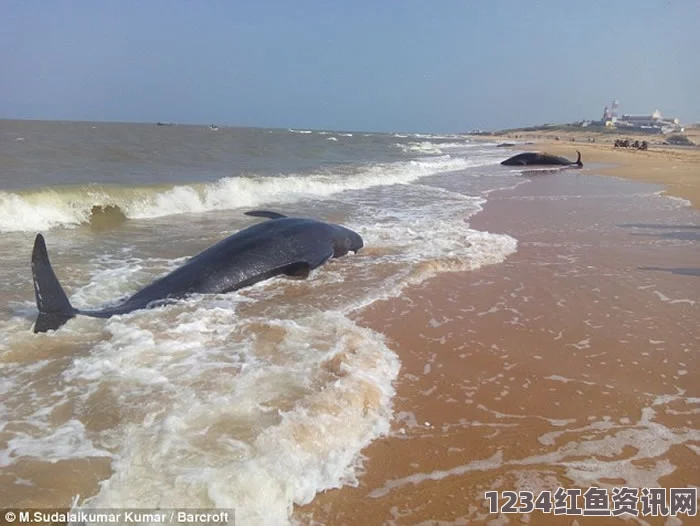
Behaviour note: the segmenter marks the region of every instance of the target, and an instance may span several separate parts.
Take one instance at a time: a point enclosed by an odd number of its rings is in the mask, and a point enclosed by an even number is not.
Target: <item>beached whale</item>
[[[524,166],[547,165],[557,165],[582,167],[581,156],[580,152],[577,151],[578,156],[576,161],[572,161],[564,157],[535,152],[521,153],[501,162],[502,165],[511,166]]]
[[[31,263],[36,300],[39,313],[34,326],[35,333],[56,329],[77,315],[105,318],[163,304],[169,300],[179,299],[194,293],[227,293],[278,275],[306,277],[310,271],[320,266],[329,259],[343,256],[350,251],[356,252],[364,246],[360,234],[341,226],[311,219],[288,217],[275,212],[251,211],[246,215],[270,219],[249,227],[217,243],[190,259],[182,266],[115,305],[96,310],[76,309],[71,305],[50,264],[44,239],[40,233],[36,236]]]

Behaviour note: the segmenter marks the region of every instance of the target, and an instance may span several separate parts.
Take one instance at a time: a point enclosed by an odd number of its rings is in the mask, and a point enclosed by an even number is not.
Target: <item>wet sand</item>
[[[519,241],[518,252],[504,263],[471,272],[444,274],[406,292],[402,298],[373,305],[359,316],[362,323],[384,333],[402,360],[391,436],[374,442],[365,452],[367,456],[359,486],[326,492],[294,513],[305,524],[551,524],[624,524],[623,519],[542,514],[491,514],[483,494],[488,491],[531,491],[599,487],[690,487],[700,482],[700,388],[698,384],[700,337],[700,215],[696,210],[655,194],[663,188],[572,170],[532,177],[529,184],[491,194],[483,212],[471,219],[473,228],[514,235]],[[638,517],[641,524],[690,524],[692,520],[682,514],[676,518]]]
[[[535,148],[576,159],[576,150],[581,151],[584,162],[584,170],[588,173],[596,173],[621,177],[638,181],[663,184],[667,195],[688,199],[696,208],[700,208],[700,148],[695,149],[654,147],[646,151],[630,149],[617,149],[609,144],[600,144],[590,145],[585,143],[535,142]],[[587,167],[591,163],[601,163],[606,166]]]

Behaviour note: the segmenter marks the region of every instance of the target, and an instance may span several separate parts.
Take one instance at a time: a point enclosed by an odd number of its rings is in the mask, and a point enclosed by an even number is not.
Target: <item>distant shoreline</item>
[[[696,208],[700,208],[700,146],[677,146],[657,144],[667,136],[644,134],[626,134],[620,129],[616,133],[591,131],[587,128],[579,128],[576,132],[556,130],[550,131],[519,131],[497,132],[493,135],[474,135],[469,137],[474,140],[496,142],[514,142],[513,146],[504,148],[504,160],[512,149],[522,150],[543,151],[575,159],[577,150],[581,151],[585,171],[590,173],[614,176],[639,181],[664,185],[666,194],[688,200]],[[646,152],[628,148],[614,148],[615,139],[626,139],[649,142],[649,148]],[[700,145],[700,127],[687,127],[683,135]],[[614,166],[587,170],[587,163],[602,163]]]

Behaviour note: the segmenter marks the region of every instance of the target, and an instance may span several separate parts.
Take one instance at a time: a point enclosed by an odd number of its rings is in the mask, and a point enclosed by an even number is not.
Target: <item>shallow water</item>
[[[210,129],[199,127],[74,123],[22,123],[2,121],[3,188],[0,192],[0,239],[4,248],[0,279],[0,300],[5,307],[0,318],[0,486],[5,505],[162,508],[179,506],[236,508],[238,524],[287,523],[293,504],[306,504],[324,489],[356,484],[364,446],[388,432],[400,360],[380,332],[361,327],[353,319],[354,312],[441,273],[474,269],[502,262],[518,246],[514,237],[471,230],[468,222],[494,190],[524,184],[527,180],[497,164],[503,155],[490,145],[468,143],[464,138],[283,130]],[[98,307],[132,293],[211,244],[259,220],[242,215],[249,208],[262,208],[339,223],[363,235],[365,250],[331,261],[303,280],[276,278],[231,294],[192,297],[167,306],[101,320],[78,316],[54,333],[33,335],[30,329],[36,314],[28,259],[35,233],[42,230],[56,272],[75,307]]]

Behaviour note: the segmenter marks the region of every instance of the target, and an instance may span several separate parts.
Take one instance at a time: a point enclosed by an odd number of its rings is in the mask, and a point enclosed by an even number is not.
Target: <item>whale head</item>
[[[364,245],[362,237],[360,235],[353,231],[344,227],[336,225],[336,233],[334,237],[333,248],[334,252],[333,257],[335,258],[343,256],[351,251],[354,253],[358,252]]]

